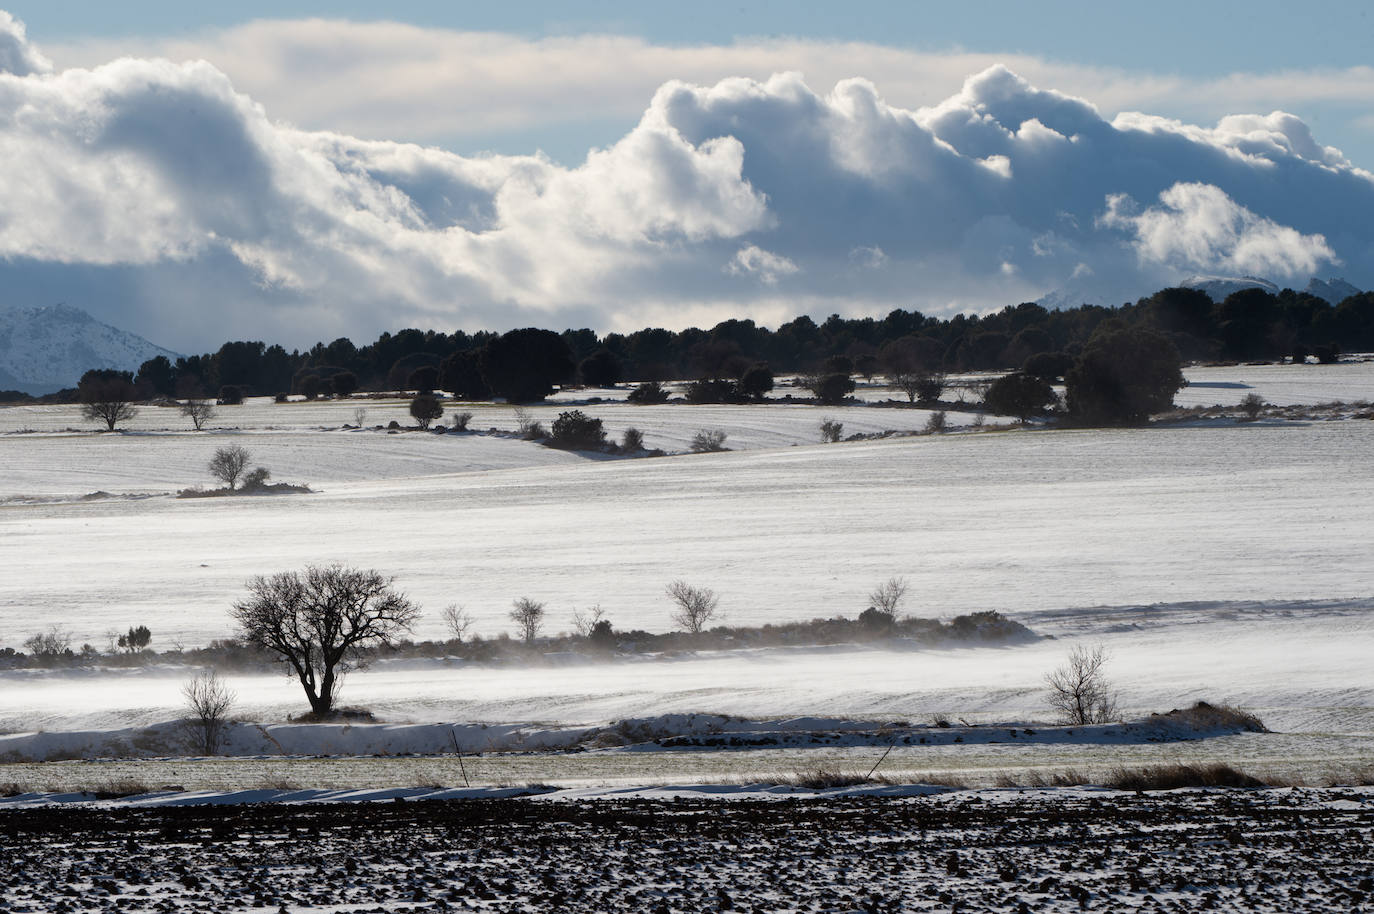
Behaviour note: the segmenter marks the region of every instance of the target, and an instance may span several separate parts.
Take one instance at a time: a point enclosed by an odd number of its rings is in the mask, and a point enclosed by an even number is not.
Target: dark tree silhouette
[[[1016,416],[1023,423],[1033,416],[1041,414],[1056,401],[1056,396],[1050,385],[1043,379],[1019,372],[1015,372],[999,378],[991,384],[984,398],[984,406],[993,413]]]
[[[413,398],[409,407],[410,415],[414,418],[421,429],[427,429],[433,420],[440,418],[443,414],[444,408],[439,399],[432,394],[422,393]]]
[[[619,357],[602,347],[579,363],[578,372],[584,385],[596,387],[612,387],[623,379],[623,369]]]
[[[131,373],[105,369],[93,369],[84,374],[78,384],[78,395],[82,404],[82,415],[89,420],[105,422],[108,430],[113,431],[118,423],[130,420],[137,415],[137,409],[133,404],[137,396]]]
[[[359,650],[368,646],[388,643],[399,633],[412,630],[420,610],[393,587],[393,580],[373,571],[334,565],[326,567],[309,566],[303,573],[285,572],[248,581],[249,598],[234,604],[231,613],[245,642],[275,653],[300,682],[315,715],[328,715],[333,709],[342,676],[360,663]]]
[[[551,331],[534,328],[525,328],[511,331],[487,344],[479,356],[479,366],[485,381],[494,395],[513,403],[540,401],[553,392],[554,385],[565,381],[572,375],[574,367],[568,345],[560,335]]]
[[[1118,425],[1144,422],[1150,415],[1171,408],[1175,393],[1186,384],[1181,371],[1179,355],[1173,343],[1161,334],[1137,328],[1117,328],[1102,329],[1093,336],[1073,367],[1065,376],[1068,410],[1078,421],[1095,425]]]

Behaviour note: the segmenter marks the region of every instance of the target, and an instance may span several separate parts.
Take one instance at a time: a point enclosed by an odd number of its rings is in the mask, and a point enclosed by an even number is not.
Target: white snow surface
[[[364,407],[367,426],[405,418],[403,400],[279,405],[260,401],[223,409],[214,432],[184,432],[173,411],[145,408],[128,434],[90,434],[71,406],[0,409],[0,646],[15,647],[52,623],[97,646],[134,624],[150,626],[155,649],[231,635],[227,611],[251,576],[335,561],[382,570],[425,609],[416,638],[446,638],[438,609],[462,603],[487,638],[509,629],[510,602],[523,595],[548,603],[550,630],[569,628],[572,609],[600,605],[617,630],[671,628],[665,585],[678,577],[718,591],[726,623],[749,625],[860,613],[874,585],[896,574],[912,582],[904,612],[941,617],[990,608],[1008,613],[1051,639],[1024,646],[881,650],[855,645],[596,662],[561,655],[533,668],[488,667],[447,660],[383,663],[351,675],[342,698],[396,725],[474,722],[517,730],[591,727],[665,714],[920,720],[937,712],[979,722],[1043,717],[1043,677],[1075,643],[1105,643],[1126,712],[1139,715],[1203,700],[1240,702],[1278,731],[1374,735],[1374,593],[1368,575],[1374,512],[1374,422],[1267,422],[1122,430],[1006,430],[816,445],[818,418],[831,414],[856,430],[923,427],[926,410],[776,405],[729,407],[581,405],[616,431],[633,423],[657,446],[684,444],[699,427],[724,427],[740,452],[628,460],[591,459],[501,435],[341,430]],[[151,726],[179,715],[184,668],[143,671],[0,671],[0,731],[113,731]],[[1363,399],[1374,384],[1369,362],[1330,366],[1248,366],[1190,371],[1198,391],[1237,400],[1252,388],[1274,403]],[[280,480],[312,484],[313,495],[179,500],[167,493],[209,480],[203,462],[222,443],[243,443]],[[272,722],[304,709],[298,685],[282,676],[230,676],[244,718]],[[514,429],[509,407],[473,407],[472,428]],[[546,424],[575,397],[531,410]]]

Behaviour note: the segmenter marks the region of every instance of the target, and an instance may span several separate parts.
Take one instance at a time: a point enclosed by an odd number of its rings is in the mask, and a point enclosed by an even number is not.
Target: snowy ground
[[[250,576],[335,560],[383,570],[426,609],[417,637],[444,638],[438,609],[461,602],[487,638],[511,628],[506,612],[520,595],[548,602],[550,629],[569,629],[572,610],[599,604],[617,628],[669,629],[666,583],[679,577],[719,591],[726,622],[752,624],[862,612],[872,586],[896,574],[912,581],[906,612],[941,617],[989,608],[1009,613],[1052,640],[1010,648],[883,651],[851,646],[598,663],[557,656],[536,669],[472,667],[445,661],[383,664],[350,677],[343,698],[394,722],[540,722],[576,727],[675,712],[925,721],[937,713],[977,722],[1043,719],[1042,678],[1076,642],[1105,642],[1127,714],[1166,710],[1198,699],[1235,701],[1257,712],[1281,736],[1224,738],[1227,749],[1264,765],[1288,759],[1374,760],[1374,595],[1367,574],[1374,521],[1374,422],[1277,422],[1098,431],[991,431],[973,434],[815,445],[820,416],[835,415],[851,431],[922,428],[925,410],[777,405],[734,407],[584,405],[615,431],[635,423],[655,446],[680,447],[699,428],[724,427],[741,452],[640,460],[594,460],[507,437],[339,430],[362,407],[367,425],[407,419],[400,401],[225,407],[213,433],[189,433],[173,411],[145,409],[130,434],[91,435],[70,406],[0,409],[0,646],[11,646],[53,623],[102,648],[111,632],[146,623],[157,647],[200,644],[231,633],[226,611]],[[178,715],[185,669],[130,673],[0,672],[0,731],[140,728]],[[1252,389],[1274,403],[1364,399],[1374,392],[1374,364],[1193,369],[1180,403],[1235,402]],[[165,494],[209,481],[202,466],[215,446],[242,442],[279,480],[312,483],[317,495],[186,501]],[[696,762],[578,762],[565,772],[513,759],[495,778],[621,783],[629,776],[678,778]],[[271,723],[303,709],[298,687],[281,676],[232,676],[244,716]],[[963,747],[959,759],[912,754],[902,771],[1014,768],[1009,748]],[[715,777],[799,766],[796,755],[719,762]],[[472,427],[514,428],[513,410],[482,407]],[[1097,749],[1074,749],[1087,764],[1111,764]],[[566,403],[530,411],[547,423]],[[1036,757],[1070,765],[1072,754]],[[98,489],[120,497],[80,500]]]

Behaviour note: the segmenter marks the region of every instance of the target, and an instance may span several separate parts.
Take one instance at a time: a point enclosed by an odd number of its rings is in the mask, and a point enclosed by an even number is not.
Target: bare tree
[[[670,617],[672,621],[692,633],[700,633],[708,622],[716,615],[719,598],[712,589],[694,587],[680,579],[671,583],[666,589],[667,594],[674,600],[678,608]]]
[[[604,617],[605,613],[599,604],[587,610],[582,612],[574,608],[572,616],[572,621],[575,631],[583,638],[589,637],[596,626]]]
[[[843,422],[827,417],[822,420],[819,427],[821,435],[821,441],[824,443],[832,443],[840,441],[843,433]]]
[[[367,409],[364,407],[358,407],[353,410],[353,416],[357,427],[362,428],[366,421],[368,413]]]
[[[48,630],[33,635],[24,641],[24,646],[34,656],[42,658],[50,658],[63,654],[69,650],[72,638],[71,633],[56,625],[52,625]]]
[[[516,623],[519,634],[527,644],[533,643],[542,627],[545,614],[545,605],[526,597],[522,597],[514,602],[512,611],[508,615]]]
[[[256,577],[248,582],[249,598],[234,604],[231,613],[245,642],[275,652],[302,685],[314,713],[322,716],[331,713],[342,675],[362,663],[360,650],[370,645],[389,643],[399,632],[412,630],[419,613],[418,608],[392,587],[393,580],[373,570],[362,570],[333,565],[325,567],[308,566],[304,573],[286,572],[266,577]]]
[[[244,472],[250,460],[251,455],[246,449],[238,445],[231,445],[217,449],[208,464],[208,468],[212,476],[224,482],[230,490],[234,490],[238,479]]]
[[[216,415],[213,401],[206,399],[188,399],[180,406],[180,414],[192,420],[195,431],[203,430],[204,423]]]
[[[217,755],[222,747],[232,708],[236,700],[236,694],[221,681],[214,670],[207,670],[194,677],[182,687],[182,691],[188,716],[185,721],[186,738],[193,752],[207,756]]]
[[[1077,725],[1109,722],[1116,717],[1117,699],[1116,693],[1102,670],[1110,655],[1102,644],[1089,647],[1078,645],[1073,647],[1065,665],[1045,675],[1045,681],[1048,688],[1047,702],[1066,723]]]
[[[474,621],[472,617],[460,604],[450,604],[441,611],[442,618],[455,640],[462,642],[466,636]]]
[[[868,598],[871,606],[886,615],[895,619],[897,611],[909,588],[907,580],[902,577],[894,576],[876,587],[870,594]]]

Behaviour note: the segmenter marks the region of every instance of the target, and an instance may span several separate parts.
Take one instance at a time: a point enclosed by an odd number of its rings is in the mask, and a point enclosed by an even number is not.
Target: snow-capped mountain
[[[37,395],[75,386],[82,374],[93,367],[135,371],[146,360],[161,355],[174,360],[177,354],[156,345],[139,336],[100,322],[79,308],[60,304],[51,306],[0,311],[0,389],[14,389]]]

